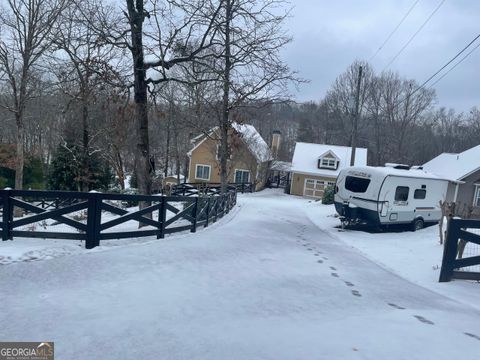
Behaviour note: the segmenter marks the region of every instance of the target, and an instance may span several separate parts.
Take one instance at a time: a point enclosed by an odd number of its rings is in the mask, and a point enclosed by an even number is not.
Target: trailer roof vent
[[[391,167],[397,169],[405,170],[409,170],[411,166],[403,164],[390,163],[386,163],[385,166],[386,167]]]
[[[423,166],[413,166],[412,165],[411,170],[423,170]]]

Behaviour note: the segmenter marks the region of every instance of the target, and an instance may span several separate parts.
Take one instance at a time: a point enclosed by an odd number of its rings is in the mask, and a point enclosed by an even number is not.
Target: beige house
[[[333,186],[340,171],[344,168],[350,166],[351,154],[351,147],[338,146],[332,145],[307,143],[297,142],[295,148],[292,163],[291,174],[290,194],[315,198],[322,198],[326,186]],[[367,149],[363,148],[356,148],[355,166],[363,166],[367,165]]]
[[[269,166],[272,159],[270,148],[262,137],[252,125],[233,123],[233,128],[229,135],[229,143],[231,155],[228,164],[228,175],[230,183],[254,183],[256,191],[262,189],[265,185],[267,179]],[[189,174],[189,182],[194,183],[220,183],[220,162],[218,154],[219,150],[219,143],[218,128],[214,127],[208,134],[203,134],[192,139],[193,148],[189,151],[188,156],[190,157]]]

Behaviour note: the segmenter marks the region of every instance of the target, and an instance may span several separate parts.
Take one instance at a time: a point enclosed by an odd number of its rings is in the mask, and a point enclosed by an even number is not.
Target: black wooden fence
[[[224,194],[189,196],[134,195],[53,191],[0,190],[0,203],[1,217],[0,227],[2,240],[11,240],[15,237],[46,238],[84,240],[87,249],[98,246],[101,240],[154,236],[161,239],[167,234],[189,230],[194,233],[199,226],[206,226],[220,218],[230,211],[236,203],[238,193],[233,189]],[[36,226],[28,230],[28,226],[38,225],[47,220],[55,221],[54,225],[68,225],[72,231],[46,231],[47,225],[43,225],[45,231],[37,231]],[[131,213],[117,204],[122,202],[146,202],[147,207]],[[119,230],[114,227],[132,220],[147,226],[131,231]],[[110,219],[101,218],[108,213],[118,216]],[[18,210],[22,212],[22,216],[13,217]],[[179,210],[179,203],[184,208]]]
[[[178,185],[174,185],[171,190],[171,195],[186,196],[193,196],[198,194],[199,192],[206,195],[210,194],[211,195],[219,194],[221,191],[221,183],[183,183]],[[254,185],[251,183],[228,183],[228,191],[236,191],[240,193],[247,193],[254,192]]]
[[[476,280],[480,280],[480,272],[462,271],[457,270],[467,267],[478,265],[480,264],[480,256],[476,256],[458,259],[460,239],[461,240],[480,245],[480,235],[468,231],[465,229],[480,229],[480,221],[474,220],[451,219],[449,222],[446,242],[445,244],[441,271],[439,281],[442,282],[447,282],[454,278],[459,279]]]

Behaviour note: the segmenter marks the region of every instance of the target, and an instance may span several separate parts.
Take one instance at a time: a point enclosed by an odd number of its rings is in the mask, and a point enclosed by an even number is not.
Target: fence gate
[[[439,282],[447,282],[454,278],[458,279],[475,280],[480,280],[480,220],[475,220],[451,219],[449,222],[446,242],[445,244],[442,265]]]

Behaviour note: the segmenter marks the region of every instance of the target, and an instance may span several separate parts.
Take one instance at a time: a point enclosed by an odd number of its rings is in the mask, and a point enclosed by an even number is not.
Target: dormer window
[[[321,169],[329,169],[336,170],[338,167],[339,163],[339,159],[331,152],[327,152],[327,153],[323,155],[318,158],[318,168]]]

